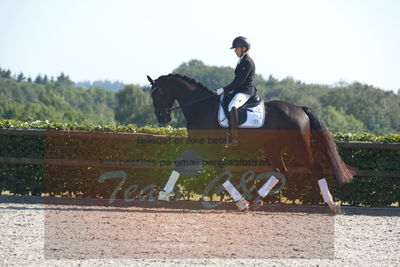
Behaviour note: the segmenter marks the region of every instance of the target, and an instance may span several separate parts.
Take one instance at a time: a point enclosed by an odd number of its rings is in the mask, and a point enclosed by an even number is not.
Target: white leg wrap
[[[331,193],[330,194],[329,189],[325,178],[321,178],[323,179],[318,180],[318,182],[323,198],[324,202],[327,203],[333,203],[333,199]]]
[[[242,198],[240,193],[237,190],[232,184],[229,180],[228,180],[223,183],[223,187],[227,190],[230,195],[231,195],[235,202],[239,201]]]
[[[163,201],[167,201],[171,200],[169,198],[170,193],[164,192],[165,191],[160,191],[158,196],[158,200]]]
[[[263,199],[270,191],[279,181],[276,177],[272,176],[271,176],[263,186],[258,190],[258,193]]]
[[[179,177],[180,173],[174,170],[173,170],[170,176],[168,181],[163,190],[166,192],[172,192],[175,185]]]
[[[178,179],[180,174],[177,171],[173,170],[166,185],[165,185],[163,190],[159,192],[158,200],[165,201],[169,201],[169,197],[171,192],[172,192],[175,185]]]

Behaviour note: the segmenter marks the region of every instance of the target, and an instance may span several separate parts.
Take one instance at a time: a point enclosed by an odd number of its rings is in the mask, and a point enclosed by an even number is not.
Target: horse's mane
[[[172,74],[171,72],[171,74],[160,76],[157,80],[156,78],[155,82],[160,79],[180,79],[187,82],[196,87],[202,90],[205,90],[210,93],[214,94],[216,93],[205,86],[201,83],[191,78],[184,75],[178,74]]]

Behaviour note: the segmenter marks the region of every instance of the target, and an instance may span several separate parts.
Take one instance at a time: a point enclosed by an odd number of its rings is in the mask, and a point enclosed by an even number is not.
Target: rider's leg
[[[238,115],[236,107],[232,107],[232,108],[229,113],[230,117],[231,139],[232,137],[231,144],[233,146],[237,146],[238,144]]]
[[[242,93],[237,93],[232,99],[230,103],[229,104],[228,109],[229,113],[233,107],[237,107],[235,108],[238,109],[243,105],[250,99],[251,95]]]
[[[231,145],[233,146],[237,146],[238,144],[238,116],[237,109],[246,103],[247,101],[251,96],[247,94],[241,93],[237,93],[233,98],[228,107],[229,114],[230,118],[230,124],[232,136],[232,141]]]

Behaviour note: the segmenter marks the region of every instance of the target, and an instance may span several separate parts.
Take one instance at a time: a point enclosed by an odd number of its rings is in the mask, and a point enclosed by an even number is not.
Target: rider
[[[238,64],[235,69],[235,78],[228,86],[218,89],[217,92],[219,94],[223,92],[225,93],[225,97],[228,93],[233,97],[229,104],[228,108],[230,120],[230,124],[232,136],[232,141],[231,145],[236,146],[238,145],[238,116],[237,109],[246,103],[250,97],[254,95],[256,91],[255,86],[255,65],[252,59],[248,54],[250,47],[250,42],[246,37],[240,36],[233,40],[231,49],[235,49],[235,53],[239,58]]]

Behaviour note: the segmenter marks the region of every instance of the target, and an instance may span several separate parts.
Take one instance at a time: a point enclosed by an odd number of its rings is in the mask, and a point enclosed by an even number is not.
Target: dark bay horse
[[[282,159],[282,151],[285,147],[298,158],[304,162],[305,167],[311,171],[312,178],[317,180],[324,177],[323,169],[320,164],[318,155],[322,154],[328,161],[337,180],[341,183],[345,183],[351,181],[356,170],[344,163],[339,154],[333,137],[323,122],[310,108],[297,106],[283,101],[271,101],[265,103],[266,118],[262,127],[255,129],[239,129],[239,149],[254,151],[262,148],[274,171],[285,174],[287,169]],[[217,115],[219,104],[219,96],[201,84],[190,78],[177,74],[168,74],[154,80],[147,76],[152,87],[151,94],[157,118],[160,124],[168,123],[171,119],[171,113],[174,102],[176,100],[185,117],[189,136],[198,136],[200,132],[205,132],[209,135],[224,137],[226,130],[219,125]],[[336,206],[329,205],[333,210]]]

